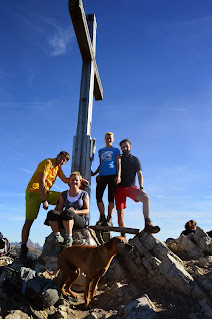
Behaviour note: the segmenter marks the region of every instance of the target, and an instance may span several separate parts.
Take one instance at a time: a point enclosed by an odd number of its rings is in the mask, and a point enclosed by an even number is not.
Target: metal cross
[[[85,15],[82,0],[69,0],[69,10],[79,47],[83,62],[81,80],[80,95],[78,117],[77,131],[73,141],[72,164],[72,171],[80,171],[81,175],[90,182],[91,180],[91,165],[95,150],[95,140],[91,140],[92,111],[93,103],[93,94],[96,100],[103,100],[103,90],[97,66],[95,58],[96,48],[96,33],[97,25],[95,15],[91,14]]]

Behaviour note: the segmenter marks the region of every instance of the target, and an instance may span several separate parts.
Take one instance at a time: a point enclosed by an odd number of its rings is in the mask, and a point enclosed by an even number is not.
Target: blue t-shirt
[[[116,156],[121,154],[118,148],[111,147],[107,148],[105,147],[101,149],[100,149],[98,153],[98,154],[101,159],[101,164],[99,174],[101,176],[116,175],[117,173],[116,160]]]

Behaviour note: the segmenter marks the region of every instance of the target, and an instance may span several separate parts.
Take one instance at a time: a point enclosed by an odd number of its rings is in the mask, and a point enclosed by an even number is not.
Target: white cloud
[[[24,221],[25,219],[24,215],[23,217],[8,217],[8,220],[13,221]]]
[[[51,34],[50,36],[48,32],[47,41],[51,48],[51,52],[50,55],[53,56],[58,56],[63,55],[66,53],[71,40],[74,36],[74,33],[71,24],[67,28],[63,28],[60,26],[52,19],[44,17],[41,17],[41,21],[42,21],[50,26],[51,26]]]
[[[67,50],[72,38],[74,37],[74,33],[70,20],[70,25],[67,27],[62,27],[58,25],[54,19],[47,17],[40,17],[33,15],[31,15],[30,19],[29,17],[22,14],[16,14],[17,17],[22,20],[25,24],[36,32],[42,34],[42,37],[44,37],[46,42],[48,45],[50,49],[45,49],[45,48],[42,44],[42,48],[52,56],[57,56],[64,55],[67,51]]]
[[[57,56],[64,55],[67,51],[68,46],[73,35],[72,36],[71,30],[69,27],[67,30],[63,30],[61,29],[58,31],[51,37],[48,40],[49,45],[52,47],[51,56]]]
[[[155,194],[156,195],[152,194],[151,197],[161,198],[168,199],[180,199],[191,198],[191,196],[190,195],[180,196],[171,196],[163,195],[157,194],[159,195]]]
[[[18,169],[27,173],[32,174],[34,172],[29,170],[28,170],[20,168]]]

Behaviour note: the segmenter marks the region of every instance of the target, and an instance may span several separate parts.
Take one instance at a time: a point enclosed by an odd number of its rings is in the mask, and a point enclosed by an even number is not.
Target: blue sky
[[[212,158],[211,141],[212,115],[212,68],[211,64],[212,48],[212,10],[211,1],[180,1],[161,0],[111,1],[87,0],[83,2],[86,13],[95,13],[97,21],[97,46],[96,59],[104,91],[104,101],[94,102],[93,111],[92,138],[96,138],[98,149],[104,146],[104,135],[108,130],[115,133],[114,147],[124,138],[129,138],[132,143],[132,154],[139,158],[143,167],[144,187],[150,198],[151,208],[151,216],[153,223],[161,226],[161,232],[156,236],[164,241],[169,237],[178,237],[188,219],[194,218],[200,227],[206,230],[212,230],[212,185],[211,162]],[[57,0],[18,1],[0,1],[1,40],[0,61],[0,107],[1,157],[0,168],[1,172],[0,195],[1,232],[12,241],[20,241],[20,236],[25,217],[25,189],[39,162],[48,157],[55,157],[62,149],[72,153],[72,140],[76,132],[82,61],[69,13],[67,0]],[[125,216],[126,226],[142,229],[144,225],[141,204],[137,204],[128,199]],[[46,236],[50,233],[50,229],[42,224],[47,212],[41,209],[39,215],[31,230],[30,239],[42,245]],[[95,201],[95,179],[93,177],[91,199],[91,224],[95,224],[98,218],[98,212]],[[58,179],[52,190],[64,190],[68,188]],[[71,162],[64,165],[64,173],[69,176],[71,168]],[[97,169],[98,157],[96,152],[93,169]],[[116,211],[112,222],[117,226]]]

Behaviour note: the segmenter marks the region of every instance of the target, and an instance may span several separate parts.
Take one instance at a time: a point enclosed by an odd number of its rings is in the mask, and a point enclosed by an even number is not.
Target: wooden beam
[[[109,231],[120,232],[134,234],[138,234],[140,230],[138,229],[123,227],[115,227],[103,226],[99,226],[95,225],[97,226],[89,226],[90,229],[92,229],[100,231]]]
[[[93,91],[94,95],[96,101],[101,100],[103,100],[103,90],[99,74],[98,69],[96,63],[96,61],[92,61],[94,62],[94,93]]]
[[[103,90],[98,70],[95,59],[95,57],[88,27],[86,17],[83,6],[82,1],[83,0],[69,0],[69,10],[75,32],[77,39],[83,62],[88,63],[92,61],[94,64],[94,94],[95,100],[103,100]]]

